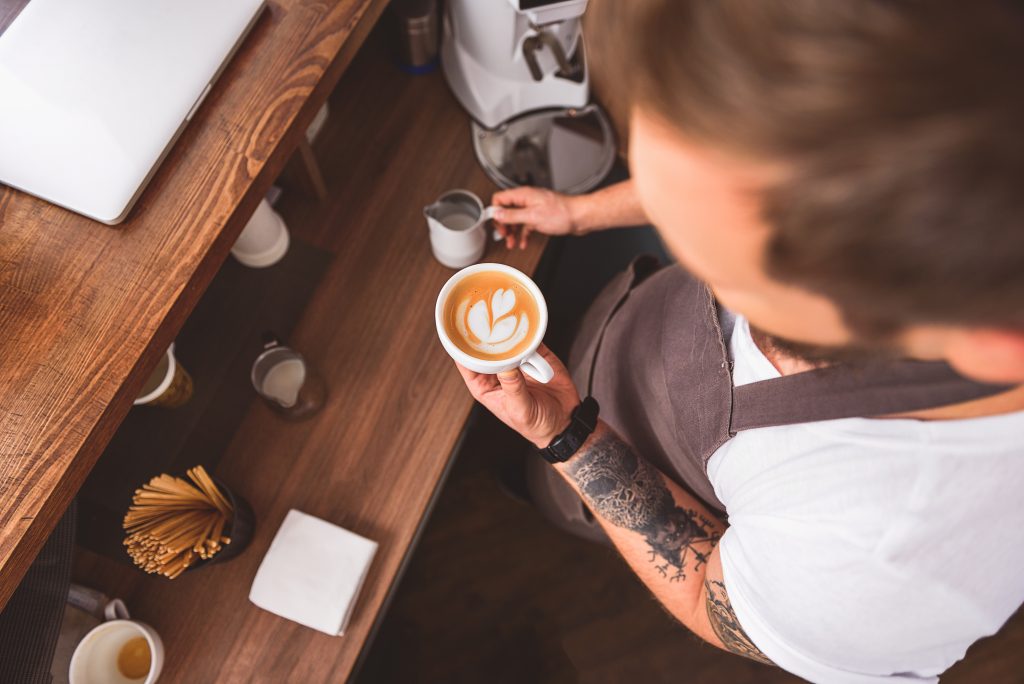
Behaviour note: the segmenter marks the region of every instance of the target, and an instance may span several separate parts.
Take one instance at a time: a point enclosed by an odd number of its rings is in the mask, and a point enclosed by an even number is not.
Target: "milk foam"
[[[516,316],[513,312],[516,302],[516,293],[511,289],[498,289],[492,295],[489,301],[484,297],[473,301],[469,296],[458,302],[455,320],[458,331],[468,345],[477,352],[495,355],[506,354],[527,338],[530,333],[530,318],[524,313]]]

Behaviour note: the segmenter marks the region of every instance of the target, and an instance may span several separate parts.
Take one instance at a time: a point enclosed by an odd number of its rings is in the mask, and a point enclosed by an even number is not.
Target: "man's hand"
[[[538,351],[551,366],[555,374],[550,382],[544,384],[527,377],[518,369],[496,375],[488,375],[477,373],[457,363],[458,368],[473,397],[493,413],[503,422],[539,448],[547,447],[554,438],[569,426],[571,412],[580,404],[580,397],[565,366],[546,346],[542,345]]]
[[[734,612],[725,587],[718,544],[726,525],[698,499],[661,473],[656,467],[639,455],[606,424],[600,421],[594,433],[569,461],[553,466],[584,500],[623,557],[673,616],[702,638],[723,649],[766,663],[771,663],[746,634]],[[516,370],[495,376],[480,374],[456,364],[473,396],[505,423],[542,449],[569,425],[571,412],[581,400],[566,368],[551,351],[542,345],[538,351],[554,369],[554,376],[548,384],[537,383]]]
[[[525,186],[497,192],[493,195],[491,203],[499,208],[496,213],[494,219],[497,231],[503,237],[508,248],[513,249],[518,244],[520,249],[525,248],[529,234],[534,231],[549,235],[562,235],[573,234],[577,232],[572,206],[573,198],[550,190]]]

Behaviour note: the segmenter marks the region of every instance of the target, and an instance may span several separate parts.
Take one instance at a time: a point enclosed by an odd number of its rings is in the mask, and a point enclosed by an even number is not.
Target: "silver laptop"
[[[105,223],[120,223],[260,13],[264,0],[31,0],[0,38],[0,182]]]

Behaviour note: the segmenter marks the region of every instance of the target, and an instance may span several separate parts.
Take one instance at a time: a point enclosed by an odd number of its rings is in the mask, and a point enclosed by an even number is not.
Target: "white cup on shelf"
[[[160,406],[167,408],[175,408],[185,404],[193,395],[193,382],[189,374],[178,360],[174,353],[175,346],[173,342],[166,351],[164,356],[153,370],[133,404],[138,405]]]
[[[69,684],[155,684],[160,674],[164,661],[164,647],[159,635],[148,624],[128,619],[116,619],[102,623],[90,631],[77,646],[72,657],[69,672]],[[144,646],[143,655],[148,650],[148,662],[137,652],[129,652]]]
[[[318,111],[308,127],[306,131],[306,138],[308,143],[312,144],[322,130],[326,122],[329,115],[329,110],[328,103],[325,102]]]
[[[266,199],[262,199],[251,218],[231,249],[231,253],[241,264],[254,268],[269,267],[282,259],[288,251],[290,239],[286,224],[280,215],[275,212]]]

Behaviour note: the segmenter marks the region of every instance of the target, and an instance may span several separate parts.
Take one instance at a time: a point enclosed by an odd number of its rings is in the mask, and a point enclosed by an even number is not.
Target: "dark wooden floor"
[[[524,457],[522,442],[488,414],[477,411],[452,473],[356,683],[363,684],[430,682],[588,683],[657,682],[778,684],[803,681],[782,671],[721,652],[697,640],[662,610],[614,551],[576,539],[551,528],[533,509],[508,497],[498,487],[494,471]],[[997,636],[977,643],[964,660],[942,677],[942,684],[1009,683],[1024,682],[1024,613],[1018,613]]]

